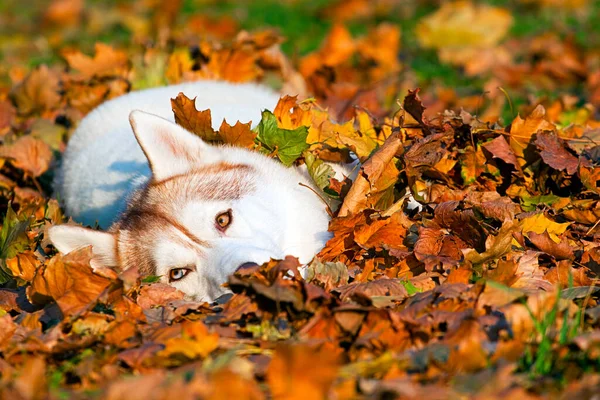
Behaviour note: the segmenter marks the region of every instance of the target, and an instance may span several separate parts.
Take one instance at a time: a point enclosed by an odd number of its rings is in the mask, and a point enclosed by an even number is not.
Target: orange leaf
[[[23,136],[11,145],[0,147],[0,158],[8,158],[15,167],[23,170],[32,176],[37,177],[44,173],[49,167],[52,157],[52,153],[50,147],[42,141],[29,136]]]
[[[275,354],[269,365],[266,378],[271,390],[274,399],[283,400],[328,399],[328,392],[337,374],[338,364],[336,356],[329,351],[320,351],[306,345],[280,346],[276,349]]]
[[[64,256],[59,255],[50,260],[48,264],[39,269],[27,291],[29,298],[35,300],[38,295],[46,296],[54,298],[58,304],[63,314],[68,315],[76,314],[84,310],[97,301],[99,297],[111,283],[110,279],[95,274],[89,264],[92,257],[91,246],[70,253]]]
[[[100,43],[96,43],[95,48],[95,54],[93,58],[86,55],[80,52],[67,52],[63,54],[70,68],[79,72],[81,78],[88,80],[94,77],[127,77],[130,67],[127,55],[125,52],[113,49],[111,46]]]
[[[185,94],[179,93],[175,99],[171,99],[171,103],[175,118],[175,122],[187,130],[197,135],[204,140],[209,141],[214,141],[219,140],[219,137],[212,127],[211,113],[209,109],[202,111],[197,111],[195,103],[195,98],[193,99],[188,98]]]
[[[59,94],[60,86],[58,74],[43,65],[30,73],[12,92],[13,97],[20,115],[27,115],[53,109],[57,107],[61,99]]]
[[[250,148],[254,148],[254,140],[257,134],[251,130],[251,122],[243,123],[237,121],[235,125],[231,126],[224,119],[218,131],[220,136],[225,143],[241,147]]]
[[[169,338],[164,342],[165,348],[158,355],[168,357],[172,355],[179,354],[191,359],[207,356],[218,347],[219,335],[215,333],[210,333],[205,325],[200,321],[185,321],[180,325],[182,328],[182,336]]]
[[[26,281],[31,281],[35,274],[37,268],[40,264],[40,261],[36,258],[32,250],[28,250],[10,259],[6,260],[6,264],[8,268],[12,271],[14,277],[22,279]]]

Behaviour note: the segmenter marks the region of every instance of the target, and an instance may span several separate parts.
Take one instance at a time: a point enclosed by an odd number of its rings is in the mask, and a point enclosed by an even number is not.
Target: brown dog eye
[[[186,276],[191,272],[191,269],[187,268],[174,268],[169,271],[169,282],[177,281],[182,279]]]
[[[231,210],[227,210],[229,211],[223,212],[221,213],[216,216],[215,221],[217,226],[220,230],[224,230],[231,224],[232,220],[232,215]]]

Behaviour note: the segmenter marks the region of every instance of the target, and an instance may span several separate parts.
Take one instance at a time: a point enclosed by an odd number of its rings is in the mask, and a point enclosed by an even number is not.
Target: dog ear
[[[155,115],[136,110],[130,113],[129,120],[137,140],[148,160],[154,179],[159,181],[172,176],[184,173],[194,165],[211,163],[217,161],[219,152],[216,147],[208,145],[198,137],[172,122]]]
[[[93,254],[92,263],[93,267],[95,262],[106,267],[119,267],[116,248],[117,244],[115,238],[112,234],[72,225],[58,225],[50,228],[48,232],[50,240],[57,249],[62,253],[66,254],[74,250],[91,245]]]

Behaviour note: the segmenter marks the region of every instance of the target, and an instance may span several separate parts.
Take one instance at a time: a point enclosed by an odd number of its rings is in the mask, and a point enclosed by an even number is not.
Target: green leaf
[[[152,275],[148,275],[141,280],[142,283],[154,283],[159,282],[160,278],[160,276]]]
[[[411,296],[417,293],[422,291],[409,281],[401,281],[401,283],[405,288],[406,289],[409,296]]]
[[[12,274],[6,266],[5,261],[28,249],[29,247],[29,241],[26,235],[26,232],[31,222],[29,218],[20,218],[9,205],[0,233],[0,284],[7,282],[11,278]]]
[[[304,157],[309,174],[319,189],[324,190],[328,187],[330,182],[330,178],[335,177],[335,172],[332,167],[321,160],[317,158],[310,152],[305,152]]]
[[[527,197],[523,196],[521,198],[521,207],[526,211],[535,211],[537,204],[547,205],[551,205],[561,199],[561,198],[553,194],[548,195],[540,195]]]
[[[309,146],[306,142],[308,134],[308,127],[304,126],[291,130],[279,128],[277,125],[277,120],[274,114],[267,110],[262,112],[262,119],[257,128],[258,134],[256,139],[262,144],[263,152],[270,154],[275,154],[285,166],[291,166],[302,154]]]

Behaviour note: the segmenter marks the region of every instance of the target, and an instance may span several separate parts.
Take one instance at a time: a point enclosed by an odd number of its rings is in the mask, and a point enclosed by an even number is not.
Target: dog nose
[[[247,272],[251,269],[258,267],[258,264],[253,262],[246,262],[242,264],[236,269],[236,272]]]

